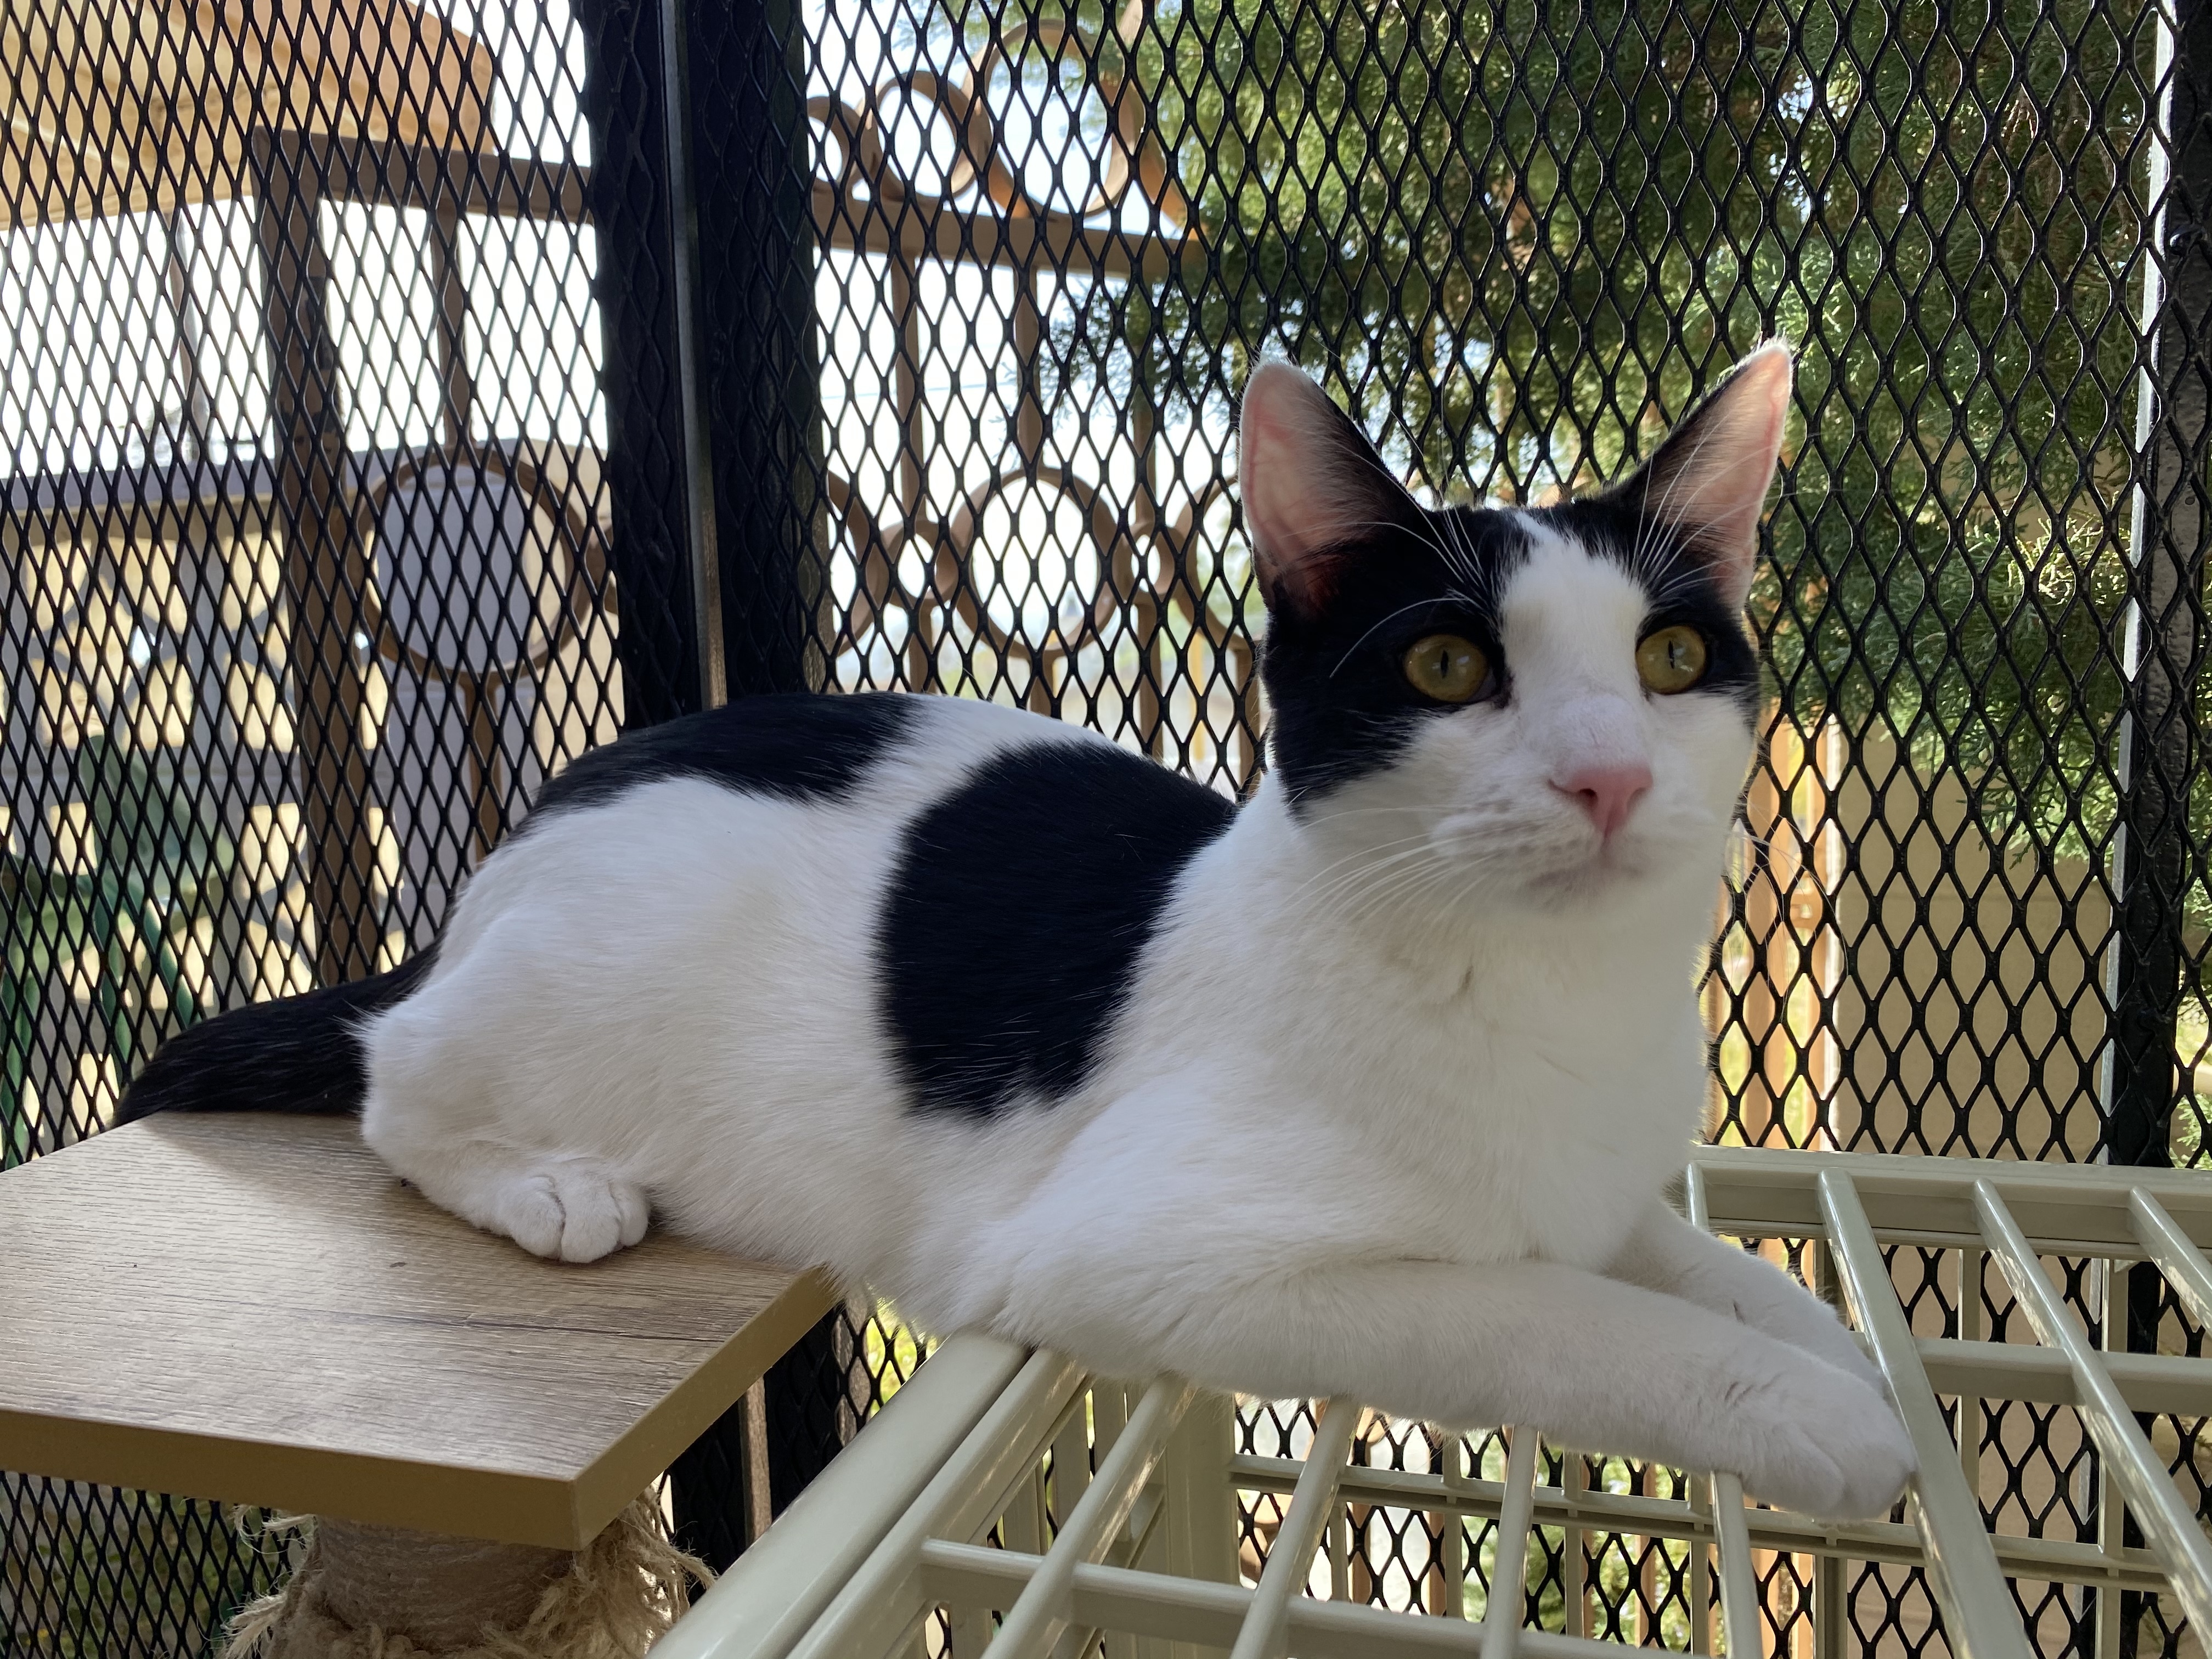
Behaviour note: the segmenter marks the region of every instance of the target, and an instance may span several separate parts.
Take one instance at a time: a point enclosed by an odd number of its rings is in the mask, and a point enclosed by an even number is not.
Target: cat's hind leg
[[[372,1088],[363,1121],[363,1139],[392,1170],[434,1203],[483,1230],[504,1235],[537,1255],[576,1262],[592,1261],[642,1239],[648,1225],[649,1205],[644,1188],[596,1159],[507,1144],[470,1125],[457,1134],[453,1121],[404,1094]]]
[[[514,1088],[511,1060],[528,1032],[503,1016],[515,985],[496,960],[462,963],[370,1024],[362,1032],[369,1078],[362,1123],[364,1141],[398,1174],[434,1202],[479,1228],[508,1237],[536,1255],[587,1262],[641,1240],[650,1210],[645,1188],[628,1174],[584,1148],[562,1146],[550,1121],[507,1097]]]
[[[434,1202],[483,1230],[507,1236],[534,1255],[573,1262],[587,1262],[641,1241],[648,1227],[649,1205],[644,1188],[591,1160],[559,1158],[479,1143],[451,1147],[410,1175],[395,1161],[394,1167]]]

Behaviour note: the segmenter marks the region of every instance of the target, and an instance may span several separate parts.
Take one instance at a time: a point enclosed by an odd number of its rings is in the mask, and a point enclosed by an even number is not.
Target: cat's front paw
[[[1878,1365],[1869,1358],[1850,1328],[1834,1310],[1798,1285],[1777,1274],[1774,1293],[1756,1305],[1747,1305],[1740,1298],[1735,1310],[1738,1321],[1761,1330],[1867,1384],[1879,1393],[1887,1391],[1887,1383]]]
[[[534,1255],[586,1263],[641,1240],[647,1230],[650,1211],[643,1188],[589,1167],[558,1166],[552,1170],[514,1176],[495,1206],[495,1226]]]
[[[1744,1401],[1745,1416],[1757,1424],[1753,1444],[1740,1473],[1749,1492],[1774,1504],[1824,1519],[1857,1519],[1886,1516],[1918,1465],[1913,1446],[1886,1393],[1820,1360],[1811,1360],[1759,1389],[1756,1399]]]

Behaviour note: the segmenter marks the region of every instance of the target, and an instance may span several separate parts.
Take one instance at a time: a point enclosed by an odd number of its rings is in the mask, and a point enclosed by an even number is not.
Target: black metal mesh
[[[1224,495],[1233,390],[1260,355],[1286,355],[1321,374],[1434,499],[1534,499],[1608,477],[1735,356],[1774,331],[1801,345],[1799,402],[1755,613],[1776,684],[1705,999],[1716,1043],[1716,1139],[2006,1157],[2201,1161],[2207,784],[2189,718],[2202,696],[2203,307],[2203,50],[2130,5],[1389,5],[1188,0],[1158,5],[837,9],[801,23],[815,135],[820,467],[793,495],[817,525],[814,640],[824,682],[983,695],[1089,723],[1232,792],[1259,764],[1249,571]],[[1773,1643],[1927,1650],[1940,1625],[1917,1574],[1777,1557],[1765,1565]],[[1983,1484],[1995,1525],[2092,1537],[2096,1463],[2071,1413],[2001,1405],[1984,1417]],[[1645,1541],[1588,1539],[1578,1577],[1587,1629],[1642,1640],[1686,1639],[1686,1585],[1674,1558]],[[1433,1518],[1380,1511],[1354,1521],[1353,1593],[1419,1607],[1440,1540]],[[2021,1606],[2048,1651],[2089,1641],[2094,1600],[2075,1588],[2021,1584]],[[1958,1317],[1930,1268],[1905,1260],[1930,1331]],[[2129,1602],[2124,1640],[2173,1650],[2165,1613]],[[2191,1423],[2172,1422],[2177,1470],[2203,1490]],[[2136,1346],[2192,1336],[2138,1310]],[[1253,1498],[1247,1553],[1263,1553],[1274,1500]],[[2106,1290],[2075,1273],[2075,1305],[2101,1320]]]
[[[0,352],[0,811],[6,823],[0,1164],[55,1151],[104,1126],[131,1073],[167,1035],[220,1008],[389,967],[430,939],[459,880],[514,819],[546,771],[619,730],[624,710],[607,538],[605,413],[574,26],[535,9],[462,19],[401,0],[333,0],[227,8],[27,0],[0,23],[0,306],[9,342]],[[0,1492],[0,1653],[197,1656],[238,1601],[268,1587],[275,1559],[208,1504],[5,1476]]]
[[[435,0],[275,0],[233,9],[24,0],[0,24],[0,311],[14,334],[0,362],[0,805],[6,811],[0,1161],[37,1156],[95,1130],[161,1036],[216,1008],[386,966],[429,939],[456,884],[562,761],[618,730],[757,690],[895,686],[993,697],[1088,723],[1231,793],[1262,766],[1255,593],[1227,484],[1234,391],[1267,352],[1320,373],[1432,500],[1534,499],[1611,475],[1741,350],[1778,331],[1802,345],[1798,405],[1755,611],[1775,689],[1707,986],[1717,1139],[2014,1157],[2204,1163],[2212,782],[2202,761],[2204,346],[2212,291],[2207,20],[2123,1],[1691,0],[1154,0],[1152,4],[712,3],[441,9]],[[0,1650],[183,1653],[256,1567],[199,1505],[14,1480],[0,1537]],[[767,1408],[769,1466],[801,1479],[918,1359],[908,1336],[844,1314],[778,1374]],[[1679,1645],[1696,1614],[1680,1558],[1643,1540],[1558,1536],[1532,1605],[1546,1622]],[[1914,1573],[1765,1562],[1773,1643],[1941,1652],[1933,1602]],[[2081,1535],[2098,1474],[2073,1415],[2008,1406],[1981,1422],[1984,1496],[1998,1526]],[[1377,1512],[1353,1528],[1358,1593],[1425,1606],[1442,1540],[1431,1522]],[[2075,1267],[2073,1304],[2137,1348],[2202,1345],[2147,1270],[2117,1291]],[[1924,1330],[1959,1326],[1958,1260],[1900,1252],[1896,1271]],[[701,1448],[688,1476],[729,1549],[744,1455],[732,1437]],[[2098,1611],[2079,1589],[2019,1587],[2047,1651],[2086,1645]],[[132,1565],[76,1572],[69,1620],[26,1614],[25,1573],[61,1553]],[[2126,1643],[2179,1652],[2172,1609],[2127,1600]],[[2161,1419],[2180,1478],[2205,1489],[2201,1423]],[[1417,1433],[1379,1430],[1370,1458],[1444,1455]],[[1992,1330],[2010,1305],[1993,1279],[1965,1301]],[[1673,1477],[1609,1464],[1585,1478],[1653,1484]],[[1461,1542],[1486,1585],[1486,1531]]]

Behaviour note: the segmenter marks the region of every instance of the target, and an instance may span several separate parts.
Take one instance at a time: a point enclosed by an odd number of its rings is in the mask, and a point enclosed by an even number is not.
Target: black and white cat
[[[1064,1351],[1109,1376],[1169,1373],[1271,1397],[1340,1395],[1444,1425],[1529,1424],[1566,1443],[1740,1474],[1759,1496],[1831,1517],[1886,1511],[1914,1463],[1876,1373],[1832,1314],[1769,1266],[1690,1228],[1662,1200],[1700,1122],[1708,1060],[1693,987],[1752,744],[1757,664],[1741,619],[1790,393],[1790,358],[1779,343],[1758,351],[1626,483],[1595,498],[1543,509],[1424,510],[1310,380],[1279,364],[1256,372],[1243,402],[1241,495],[1270,622],[1262,671],[1273,714],[1271,775],[1242,808],[1090,732],[980,702],[900,696],[760,698],[627,737],[559,775],[456,905],[434,953],[380,979],[236,1012],[177,1038],[136,1084],[126,1116],[170,1108],[361,1110],[367,1143],[436,1203],[540,1255],[585,1262],[641,1238],[651,1212],[694,1238],[791,1265],[823,1263],[935,1332],[973,1329]]]

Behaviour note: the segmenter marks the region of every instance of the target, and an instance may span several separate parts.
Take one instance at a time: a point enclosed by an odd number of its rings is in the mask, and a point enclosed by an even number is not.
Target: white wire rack
[[[2094,1587],[2100,1659],[2119,1653],[2121,1591],[2171,1595],[2197,1634],[2212,1630],[2212,1544],[2137,1414],[2212,1415],[2212,1359],[2109,1351],[2119,1325],[2092,1332],[2059,1296],[2040,1258],[2155,1263],[2194,1322],[2212,1326],[2212,1175],[1948,1159],[1712,1149],[1698,1153],[1685,1189],[1692,1218],[1731,1237],[1820,1239],[1857,1329],[1888,1378],[1922,1464],[1899,1521],[1842,1524],[1750,1504],[1730,1474],[1695,1480],[1689,1502],[1540,1485],[1537,1436],[1512,1431],[1504,1480],[1347,1466],[1358,1406],[1328,1401],[1304,1459],[1234,1455],[1230,1403],[1169,1379],[1133,1389],[1091,1378],[1066,1359],[970,1336],[951,1341],[656,1649],[656,1659],[870,1659],[948,1646],[956,1659],[1074,1659],[1103,1647],[1109,1659],[1187,1659],[1225,1650],[1235,1659],[1403,1659],[1449,1653],[1541,1659],[1618,1652],[1619,1645],[1522,1626],[1523,1595],[1495,1595],[1480,1622],[1458,1616],[1463,1597],[1446,1595],[1441,1616],[1413,1616],[1346,1599],[1342,1518],[1349,1504],[1497,1520],[1497,1563],[1523,1562],[1533,1527],[1680,1540],[1689,1553],[1692,1647],[1757,1654],[1763,1632],[1754,1551],[1924,1567],[1952,1652],[1964,1659],[2021,1659],[2036,1651],[2008,1578]],[[2101,1459],[2096,1543],[1990,1532],[1978,1489],[1980,1412],[1994,1400],[2071,1406]],[[1916,1335],[1882,1255],[1898,1243],[1960,1253],[1960,1284],[1978,1286],[1991,1264],[2037,1341],[1984,1341],[1976,1294],[1948,1336]],[[1256,1585],[1239,1581],[1236,1498],[1238,1491],[1290,1495]],[[2122,1545],[2124,1510],[2148,1547]],[[1447,1565],[1462,1588],[1472,1565],[1455,1550]],[[1717,1578],[1720,1629],[1703,1617]],[[944,1614],[943,1637],[924,1641],[932,1613]],[[1332,1595],[1317,1595],[1325,1544]]]

